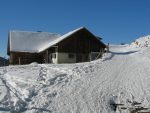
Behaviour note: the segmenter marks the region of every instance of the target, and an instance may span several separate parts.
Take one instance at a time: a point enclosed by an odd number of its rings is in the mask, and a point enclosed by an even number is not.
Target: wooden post
[[[107,48],[107,52],[109,52],[109,44],[108,42]]]
[[[21,60],[19,56],[19,66],[21,64]]]
[[[49,62],[48,50],[46,52],[46,63],[50,63]]]
[[[58,64],[59,59],[58,58],[58,46],[56,46],[56,53],[55,51],[56,57],[56,61],[57,59],[56,63]]]
[[[9,64],[13,64],[14,60],[13,62],[13,53],[10,53]]]
[[[88,46],[89,50],[89,61],[91,61],[91,45],[90,47],[91,44],[89,39],[89,48]]]

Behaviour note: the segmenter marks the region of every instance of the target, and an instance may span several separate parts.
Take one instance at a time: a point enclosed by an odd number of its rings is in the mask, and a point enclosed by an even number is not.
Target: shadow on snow
[[[127,55],[132,54],[137,52],[139,51],[134,51],[122,52],[115,52],[109,51],[108,53],[112,54],[107,58],[103,61],[110,60],[116,55]]]

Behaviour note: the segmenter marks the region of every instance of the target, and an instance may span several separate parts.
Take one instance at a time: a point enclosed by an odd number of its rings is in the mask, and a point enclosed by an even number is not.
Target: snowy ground
[[[38,64],[34,63],[29,65],[21,66],[12,66],[0,68],[0,113],[150,113],[150,65],[150,47],[146,46],[147,47],[138,48],[133,44],[131,45],[114,45],[110,47],[110,52],[105,54],[104,59],[97,60],[89,63],[71,64],[63,64],[57,65],[47,64]]]

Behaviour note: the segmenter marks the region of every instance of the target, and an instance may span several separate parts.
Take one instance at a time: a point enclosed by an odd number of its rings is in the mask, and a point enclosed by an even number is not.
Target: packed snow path
[[[24,66],[11,66],[4,68],[0,68],[0,77],[1,75],[0,84],[0,109],[1,113],[61,113],[150,113],[150,65],[150,48],[147,48],[140,50],[132,48],[127,45],[123,46],[111,46],[109,53],[105,54],[104,58],[99,60],[88,63],[72,64],[48,65],[32,64]],[[3,104],[4,101],[8,101],[12,105]]]

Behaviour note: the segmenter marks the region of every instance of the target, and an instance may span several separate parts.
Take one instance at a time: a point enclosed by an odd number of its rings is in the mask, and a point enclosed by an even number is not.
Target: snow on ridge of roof
[[[42,50],[38,51],[41,52],[50,47],[57,43],[58,43],[66,38],[80,30],[85,28],[86,27],[82,27],[78,28],[63,35],[50,43],[49,44],[49,45],[42,46],[44,47],[40,49]]]
[[[85,28],[86,27],[82,27],[78,28],[65,34],[60,37],[62,39],[67,37],[75,33],[80,30]]]
[[[38,53],[41,48],[42,47],[49,44],[49,42],[53,42],[51,41],[55,40],[60,37],[60,35],[55,33],[41,32],[36,32],[20,31],[10,31],[9,39],[10,41],[10,51],[19,52],[25,52]]]

